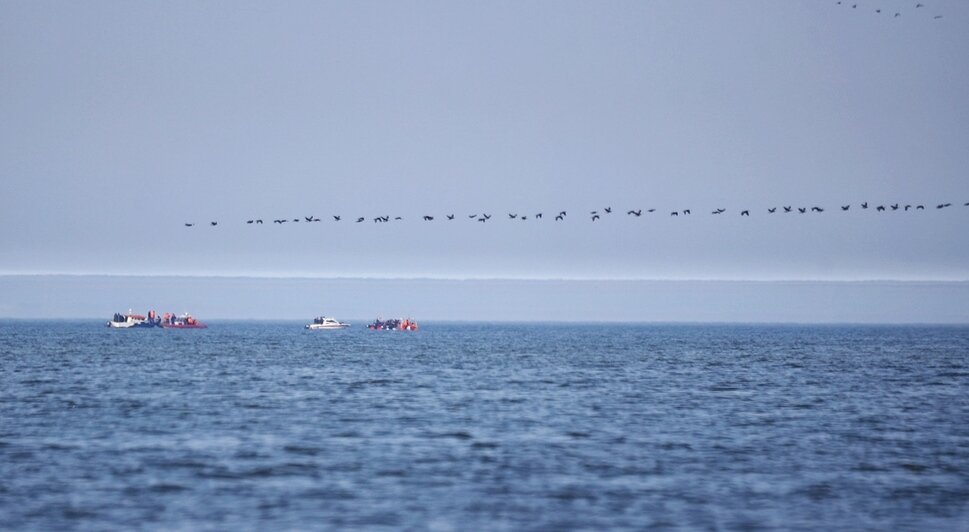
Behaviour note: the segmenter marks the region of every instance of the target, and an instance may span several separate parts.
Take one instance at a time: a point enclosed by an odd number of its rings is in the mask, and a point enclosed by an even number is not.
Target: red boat
[[[207,325],[197,320],[186,312],[181,317],[167,312],[162,318],[160,326],[164,328],[183,329],[200,329],[207,328]]]

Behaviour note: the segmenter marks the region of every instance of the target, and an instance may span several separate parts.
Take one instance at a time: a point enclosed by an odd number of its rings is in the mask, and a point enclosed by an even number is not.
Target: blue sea
[[[344,331],[306,331],[299,322],[212,322],[207,330],[109,330],[99,321],[0,321],[0,530],[127,529],[204,530],[640,530],[644,529],[969,530],[969,327],[423,323],[418,333],[369,331],[359,323]]]

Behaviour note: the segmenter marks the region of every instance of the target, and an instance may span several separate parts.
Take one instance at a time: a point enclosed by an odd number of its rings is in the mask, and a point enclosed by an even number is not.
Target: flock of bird
[[[879,14],[891,15],[894,18],[898,18],[902,16],[902,11],[897,11],[885,10],[880,7],[876,7],[872,8],[869,3],[867,9],[871,9],[874,13]],[[844,6],[849,6],[853,9],[858,9],[860,5],[862,10],[867,8],[858,2],[856,2],[849,0],[838,0],[835,5]],[[921,2],[913,4],[915,9],[921,9],[927,7]],[[940,19],[944,17],[941,15],[937,14],[933,15],[933,19]]]
[[[857,206],[864,210],[871,209],[877,212],[904,211],[918,211],[927,210],[924,204],[905,204],[897,203],[885,205],[871,205],[866,201]],[[768,215],[778,213],[818,214],[826,212],[827,208],[819,206],[806,206],[780,205],[765,209]],[[402,216],[383,215],[368,218],[363,215],[352,219],[354,223],[363,223],[370,220],[374,223],[385,223],[405,220]],[[278,218],[270,221],[274,224],[283,225],[289,223],[310,223],[321,222],[321,218],[311,215],[293,218]],[[515,213],[507,213],[507,220],[525,221],[530,220],[540,220],[544,218],[543,211],[530,215]],[[588,211],[588,218],[594,222],[614,213],[612,207],[606,207],[600,210]],[[468,220],[485,223],[492,219],[493,214],[481,212],[465,215]],[[625,215],[638,218],[646,214],[656,213],[656,208],[626,210]],[[692,209],[669,210],[669,216],[676,217],[692,215]],[[563,210],[555,214],[553,219],[558,222],[566,220],[568,212]],[[425,214],[419,218],[425,222],[432,222],[442,217],[435,215]],[[933,206],[937,211],[954,206],[950,201]],[[264,219],[253,218],[245,221],[247,225],[264,224]],[[717,208],[709,212],[713,215],[722,215],[728,212],[726,208]],[[457,214],[444,214],[443,219],[451,221],[457,219]],[[751,216],[751,209],[738,210],[740,216]],[[839,205],[841,212],[851,211],[853,205]],[[340,215],[332,215],[333,222],[341,222],[344,217]],[[196,222],[184,222],[185,227],[194,227]],[[210,221],[209,226],[219,226],[219,221]],[[969,201],[962,205],[969,208]]]

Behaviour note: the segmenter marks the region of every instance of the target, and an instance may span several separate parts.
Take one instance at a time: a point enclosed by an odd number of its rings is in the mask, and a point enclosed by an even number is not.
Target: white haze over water
[[[190,312],[202,319],[290,319],[307,321],[320,313],[361,324],[377,317],[410,316],[425,324],[453,320],[490,321],[655,322],[856,323],[969,323],[969,282],[892,282],[634,281],[363,279],[300,279],[104,276],[0,276],[0,318],[43,318],[106,319],[118,311]]]

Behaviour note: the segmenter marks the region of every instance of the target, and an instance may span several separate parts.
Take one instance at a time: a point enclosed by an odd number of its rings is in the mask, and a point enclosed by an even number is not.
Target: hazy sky
[[[969,2],[937,0],[857,1],[857,10],[831,1],[718,0],[463,2],[32,2],[0,0],[0,273],[56,273],[386,277],[644,279],[969,279],[969,68]],[[321,217],[322,223],[248,226],[244,220],[310,216]],[[875,213],[858,205],[926,204],[927,211]],[[766,214],[776,205],[825,206],[823,214]],[[507,212],[547,215],[541,221],[510,221]],[[587,212],[607,206],[617,211],[593,223]],[[651,207],[659,212],[634,219],[623,211]],[[470,222],[468,213],[493,213],[489,223]],[[404,216],[403,222],[374,224],[377,215]],[[570,211],[564,223],[550,220],[558,210]],[[694,214],[672,218],[668,211],[688,208]]]
[[[360,326],[377,317],[411,317],[428,326],[443,320],[502,321],[655,322],[922,323],[969,324],[969,282],[655,281],[589,281],[324,279],[213,278],[208,277],[46,276],[0,276],[0,318],[55,318],[88,319],[101,324],[115,312],[156,310],[160,313],[189,311],[201,319],[296,319],[308,321],[323,313]]]

